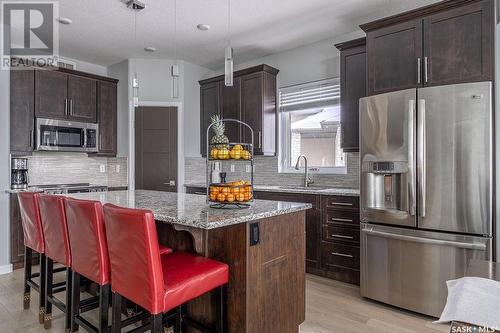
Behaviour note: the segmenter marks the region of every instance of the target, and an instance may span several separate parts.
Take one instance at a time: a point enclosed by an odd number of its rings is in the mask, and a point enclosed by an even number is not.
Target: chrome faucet
[[[309,185],[314,183],[314,182],[309,176],[308,171],[309,173],[308,165],[308,161],[306,156],[304,155],[300,155],[297,159],[296,165],[295,166],[295,170],[300,170],[300,166],[299,168],[301,158],[304,158],[305,166],[304,185],[304,187],[309,187]]]

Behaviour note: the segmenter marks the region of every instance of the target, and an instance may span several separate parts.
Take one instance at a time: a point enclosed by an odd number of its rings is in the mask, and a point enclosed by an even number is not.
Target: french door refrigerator
[[[469,259],[474,258],[492,260],[492,126],[492,82],[480,82],[399,91],[360,99],[360,128],[361,252],[361,295],[366,297],[438,318],[445,305],[447,294],[446,281],[464,276]]]

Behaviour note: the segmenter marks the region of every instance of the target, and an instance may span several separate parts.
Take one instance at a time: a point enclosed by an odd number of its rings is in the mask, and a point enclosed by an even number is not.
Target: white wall
[[[129,149],[128,144],[129,140],[128,129],[128,110],[129,106],[128,87],[128,82],[129,68],[128,59],[108,67],[107,71],[109,76],[119,80],[117,87],[117,153],[117,157],[127,157],[129,153]]]
[[[71,58],[64,57],[60,57],[62,61],[67,60],[76,64],[76,70],[84,72],[91,73],[98,75],[107,76],[108,72],[107,67],[91,63],[86,62]]]
[[[496,83],[495,88],[495,99],[496,103],[495,110],[496,115],[495,120],[496,122],[495,126],[496,128],[495,132],[496,136],[496,147],[499,147],[500,147],[500,25],[497,20],[496,30],[495,51],[495,64],[496,72],[495,79]],[[500,185],[500,154],[497,148],[495,153],[496,161],[496,202],[494,202],[496,209],[496,261],[498,262],[500,259],[500,191],[499,193]],[[497,6],[500,6],[500,1],[497,1]]]

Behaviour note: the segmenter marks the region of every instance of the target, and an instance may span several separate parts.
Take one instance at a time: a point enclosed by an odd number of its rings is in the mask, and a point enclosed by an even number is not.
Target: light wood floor
[[[428,333],[449,332],[449,326],[432,324],[433,318],[423,316],[361,298],[358,287],[343,283],[310,275],[308,275],[306,289],[306,320],[301,326],[300,333],[362,333],[366,332],[375,333]],[[37,292],[32,292],[32,305],[30,310],[22,310],[22,301],[23,270],[18,270],[13,273],[0,276],[0,333],[35,333],[64,332],[64,321],[63,316],[59,310],[53,309],[53,321],[51,330],[44,330],[42,325],[38,324],[38,296]]]

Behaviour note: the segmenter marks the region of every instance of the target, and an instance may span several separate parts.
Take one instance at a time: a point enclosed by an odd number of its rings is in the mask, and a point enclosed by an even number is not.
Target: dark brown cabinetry
[[[10,150],[13,155],[22,155],[31,152],[34,148],[34,101],[35,75],[34,70],[16,70],[10,72]]]
[[[353,284],[360,284],[360,229],[359,206],[359,196],[330,196],[311,194],[302,194],[261,191],[254,191],[255,199],[281,201],[310,203],[313,208],[306,211],[306,272],[313,274],[323,276]],[[205,195],[207,190],[203,187],[188,186],[186,190],[187,193]]]
[[[10,194],[10,228],[11,240],[10,244],[11,258],[11,263],[14,269],[18,268],[23,267],[24,261],[24,238],[21,219],[20,209],[17,197],[17,194]]]
[[[104,155],[115,156],[117,152],[117,84],[113,82],[102,81],[98,81],[97,86],[97,109],[99,128],[99,155]]]
[[[368,84],[368,94],[371,95],[409,88],[489,80],[493,80],[494,44],[494,8],[492,0],[448,0],[360,26],[367,34]]]
[[[73,120],[85,122],[97,122],[97,117],[96,103],[97,93],[96,80],[91,79],[89,78],[72,75],[68,75],[68,111],[69,117]]]
[[[210,122],[210,117],[214,114],[218,114],[225,118],[241,120],[248,123],[254,131],[254,150],[257,155],[275,155],[276,149],[276,77],[278,70],[266,65],[261,65],[234,72],[234,87],[225,87],[223,75],[200,81],[200,142],[202,155],[206,155],[206,130]],[[249,131],[236,125],[228,124],[226,134],[230,141],[249,141]]]
[[[359,152],[359,99],[366,96],[367,90],[366,75],[366,38],[358,39],[334,45],[340,50],[340,67],[341,101],[341,147],[344,152]]]
[[[68,119],[68,93],[67,74],[56,71],[44,70],[35,70],[35,117],[53,119]]]

